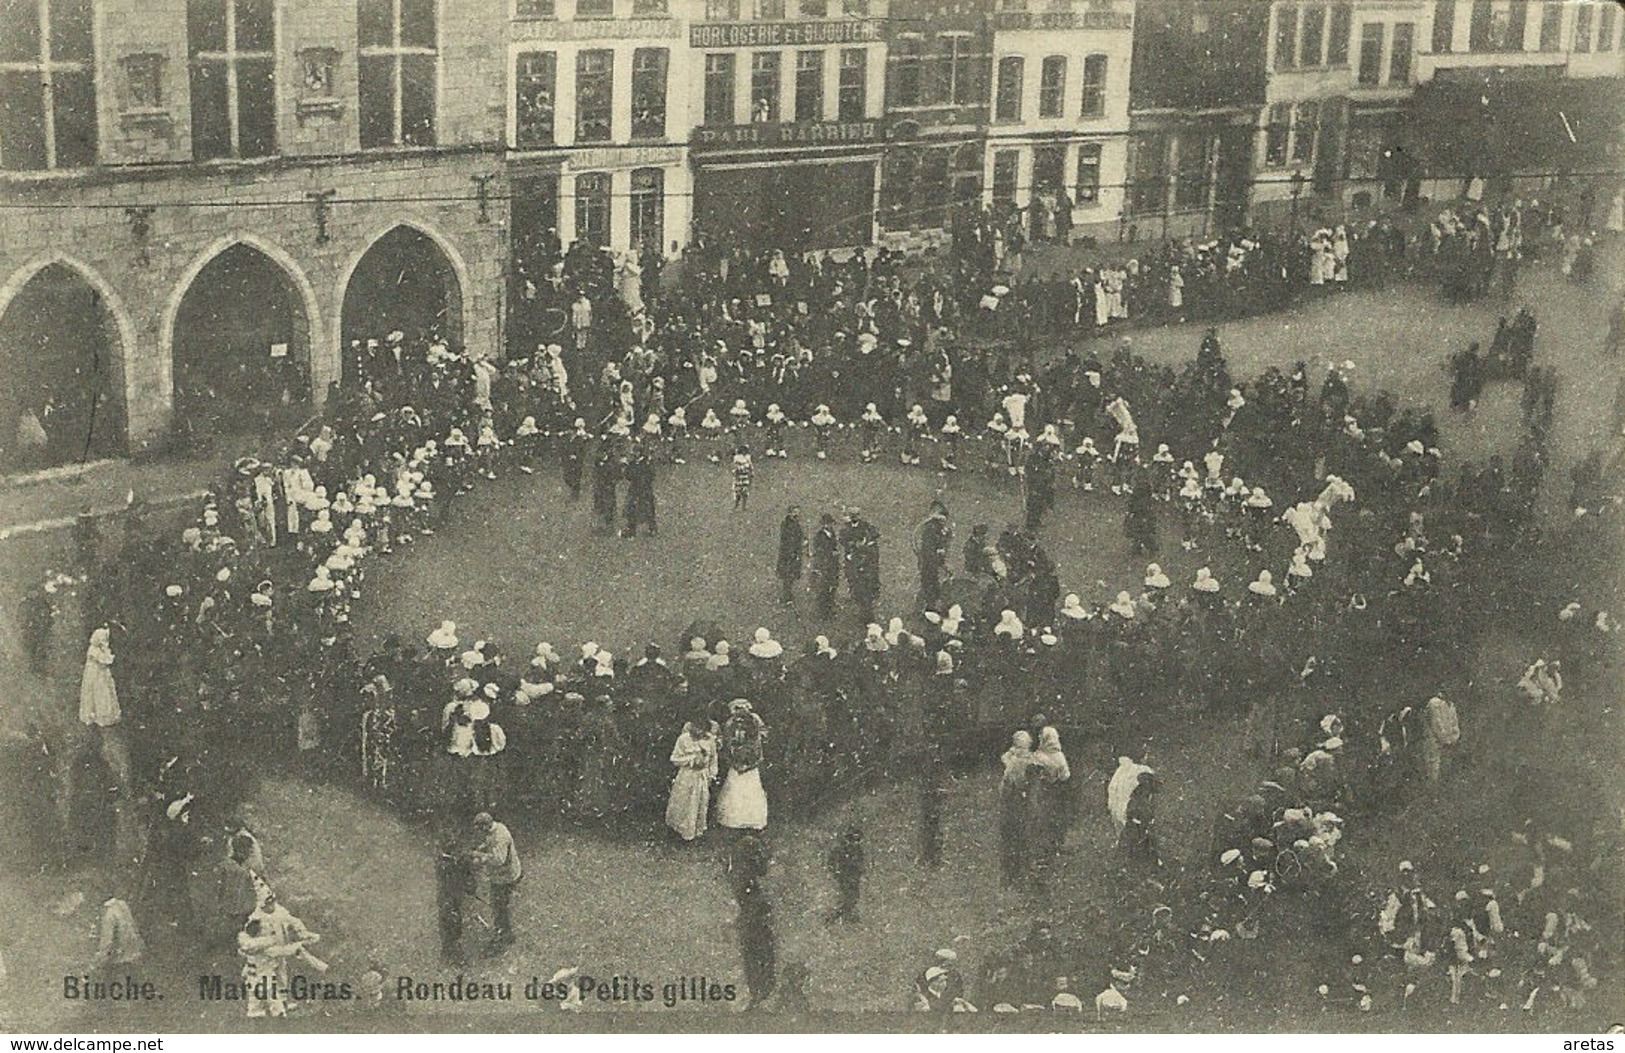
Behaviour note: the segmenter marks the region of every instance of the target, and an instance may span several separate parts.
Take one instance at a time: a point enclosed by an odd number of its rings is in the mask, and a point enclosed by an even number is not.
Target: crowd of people
[[[1008,287],[982,271],[917,275],[888,257],[792,261],[776,253],[702,266],[676,293],[644,301],[586,257],[550,272],[572,304],[570,338],[499,365],[437,341],[392,333],[351,348],[356,386],[330,393],[320,424],[263,459],[240,459],[185,529],[167,536],[133,507],[116,558],[93,535],[81,541],[88,625],[95,627],[81,716],[130,791],[151,804],[147,886],[217,864],[218,843],[197,833],[229,825],[256,757],[358,775],[370,793],[443,821],[489,812],[620,829],[663,820],[680,840],[700,839],[711,822],[741,832],[766,828],[769,795],[805,815],[878,778],[919,779],[923,861],[942,858],[941,785],[953,764],[974,764],[1014,727],[1023,728],[1003,757],[1001,867],[1008,884],[1045,895],[1080,792],[1060,747],[1064,735],[1142,745],[1169,718],[1201,712],[1247,712],[1250,746],[1282,769],[1236,812],[1203,904],[1154,904],[1143,940],[1185,965],[1182,933],[1212,944],[1255,931],[1274,892],[1330,881],[1346,815],[1378,812],[1439,773],[1450,724],[1433,704],[1467,681],[1461,656],[1437,644],[1484,615],[1499,562],[1536,530],[1530,497],[1543,484],[1543,429],[1530,426],[1529,457],[1442,474],[1434,421],[1383,392],[1355,393],[1353,363],[1331,365],[1316,387],[1309,364],[1234,379],[1213,330],[1183,370],[1149,363],[1126,341],[1111,355],[1038,358],[1027,327],[1041,282]],[[920,530],[918,603],[889,617],[879,611],[878,537],[857,508],[824,519],[805,547],[814,602],[831,610],[844,577],[856,619],[850,635],[785,647],[762,625],[737,652],[719,623],[704,618],[682,629],[672,658],[652,642],[634,659],[596,643],[507,647],[447,620],[418,642],[391,638],[366,655],[349,620],[368,578],[394,551],[435,530],[444,502],[508,471],[535,472],[555,459],[571,494],[588,466],[599,521],[653,530],[655,467],[730,457],[736,500],[748,494],[757,447],[773,458],[846,456],[854,435],[860,459],[957,469],[962,461],[1019,481],[1025,507],[999,534],[978,524],[953,569],[950,510],[935,505]],[[1075,288],[1070,325],[1098,328],[1132,310],[1135,281],[1261,306],[1296,283],[1261,235],[1173,249],[1166,274],[1136,266]],[[1044,517],[1065,484],[1123,504],[1126,540],[1147,560],[1141,588],[1100,596],[1066,591],[1042,543]],[[1133,865],[1158,868],[1155,773],[1129,756],[1109,804]],[[1305,285],[1360,271],[1361,252],[1394,257],[1402,240],[1382,224],[1304,241]],[[752,991],[772,990],[770,910],[759,882],[736,889],[767,963]],[[799,589],[804,551],[785,518],[776,572],[786,596]],[[1171,544],[1210,560],[1189,582],[1173,582],[1155,558]],[[1510,327],[1504,354],[1533,375],[1533,316]],[[996,1003],[1027,1005],[1035,975],[1008,970]],[[507,859],[488,844],[446,855],[501,870]],[[1114,1003],[1154,959],[1114,965]],[[1377,652],[1414,654],[1400,674],[1367,658]],[[28,637],[50,651],[50,617],[42,615]],[[194,895],[193,921],[219,913]]]

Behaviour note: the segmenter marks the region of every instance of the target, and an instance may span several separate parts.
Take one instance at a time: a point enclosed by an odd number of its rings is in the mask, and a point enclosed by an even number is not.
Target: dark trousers
[[[493,925],[493,938],[499,942],[511,942],[513,938],[511,906],[517,883],[500,883],[492,882],[490,886],[491,902],[494,916]]]
[[[779,579],[780,585],[780,602],[784,604],[792,604],[794,599],[794,591],[799,580],[798,578],[780,575]]]
[[[836,876],[838,904],[834,913],[834,919],[855,922],[859,919],[858,909],[861,885],[861,875],[857,873],[843,873]]]
[[[755,1009],[771,995],[776,986],[776,940],[768,917],[754,916],[749,910],[741,912],[738,927],[742,964],[751,1000],[750,1007]]]

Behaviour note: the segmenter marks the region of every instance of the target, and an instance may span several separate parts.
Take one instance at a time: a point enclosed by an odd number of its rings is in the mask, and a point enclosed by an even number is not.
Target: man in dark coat
[[[736,892],[738,911],[736,926],[743,968],[750,998],[747,1009],[758,1009],[773,992],[777,983],[776,952],[776,938],[772,922],[772,908],[760,879],[765,872],[764,864],[758,872],[737,883]],[[756,840],[748,835],[743,840]]]
[[[841,556],[840,540],[834,516],[825,512],[821,516],[820,527],[811,541],[810,586],[816,598],[819,616],[827,617],[833,614],[835,597],[840,578]]]
[[[799,506],[790,506],[781,524],[777,556],[776,573],[780,586],[780,602],[787,605],[793,603],[795,588],[803,575],[803,560],[806,547],[806,535],[800,519]]]
[[[874,622],[876,606],[879,600],[881,584],[880,553],[880,537],[878,531],[862,517],[860,510],[853,508],[847,513],[847,525],[840,534],[848,583],[862,622],[866,624]]]
[[[574,423],[574,430],[564,443],[561,456],[561,464],[563,480],[572,500],[578,499],[581,491],[583,471],[588,456],[591,437],[586,428],[584,419],[577,418]]]
[[[932,501],[929,516],[920,524],[917,542],[917,562],[920,581],[918,601],[922,610],[936,610],[940,601],[942,584],[948,570],[948,554],[953,532],[945,507],[941,501]]]
[[[622,474],[622,466],[607,449],[601,451],[593,466],[592,479],[592,498],[594,517],[599,528],[606,533],[613,533],[616,514],[616,503],[618,482]]]
[[[647,527],[648,535],[656,534],[655,496],[654,483],[655,469],[652,461],[641,446],[635,446],[625,468],[625,475],[628,485],[625,506],[626,525],[622,536],[635,537],[640,525]]]

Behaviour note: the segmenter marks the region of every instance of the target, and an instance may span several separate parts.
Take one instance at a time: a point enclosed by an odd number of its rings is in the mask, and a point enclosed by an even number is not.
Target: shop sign
[[[793,147],[806,146],[835,146],[858,143],[874,143],[884,138],[882,121],[874,120],[857,121],[772,123],[766,122],[732,126],[704,127],[696,129],[690,146],[695,150]]]
[[[749,47],[808,46],[881,42],[884,38],[884,22],[872,18],[822,21],[789,22],[702,23],[690,26],[690,47],[707,49]]]
[[[680,164],[682,160],[681,147],[663,146],[621,146],[617,147],[586,148],[574,150],[565,158],[570,171],[580,172],[626,168],[665,167]]]

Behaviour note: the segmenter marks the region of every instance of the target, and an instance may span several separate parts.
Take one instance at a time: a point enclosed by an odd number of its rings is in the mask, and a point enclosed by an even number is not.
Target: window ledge
[[[296,112],[299,119],[303,120],[315,117],[330,118],[337,118],[343,111],[343,101],[336,97],[324,96],[306,98],[298,100],[296,104]]]
[[[153,108],[133,108],[121,111],[118,117],[122,126],[166,128],[173,124],[173,114],[166,108],[157,107]]]

